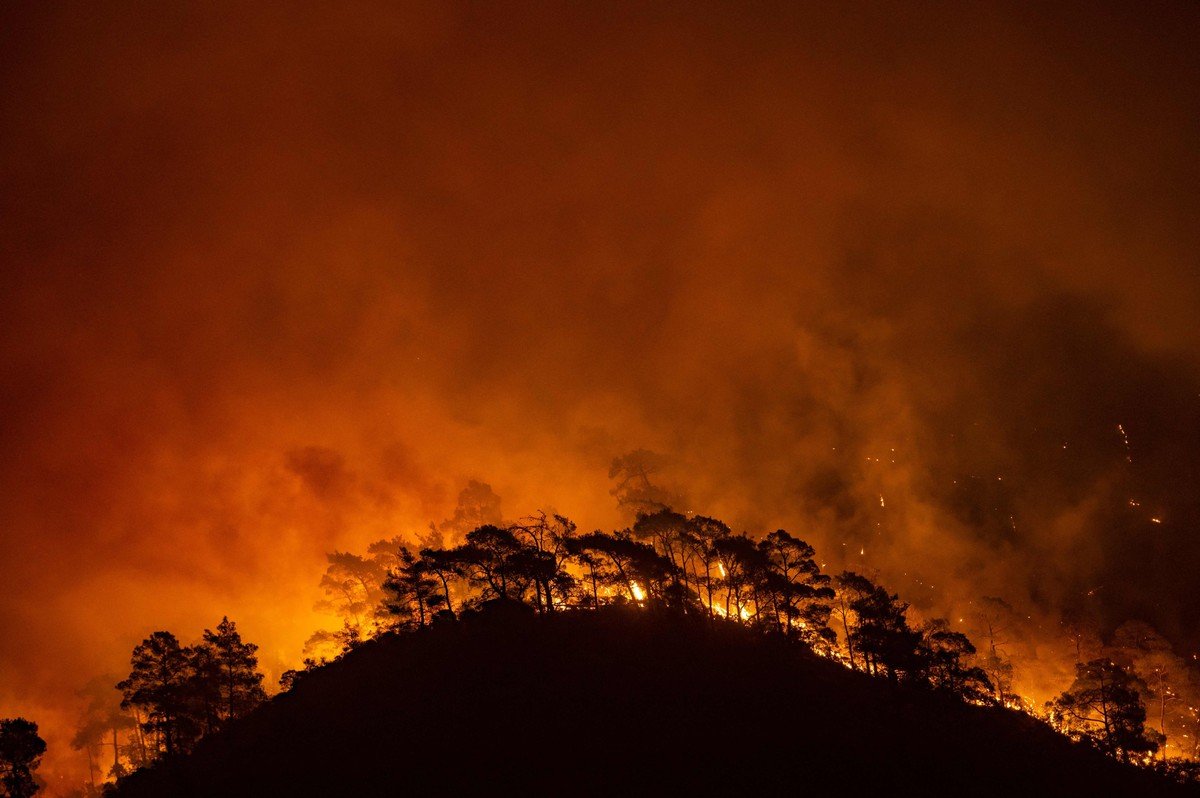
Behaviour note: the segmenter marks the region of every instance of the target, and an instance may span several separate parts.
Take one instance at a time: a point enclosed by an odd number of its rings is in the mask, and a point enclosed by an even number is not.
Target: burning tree
[[[1007,647],[1018,624],[1013,607],[1001,597],[983,596],[975,604],[976,608],[971,619],[980,633],[981,643],[986,648],[979,658],[980,664],[992,686],[994,698],[1003,705],[1015,706],[1020,700],[1013,692],[1014,666]]]
[[[1145,728],[1146,712],[1140,696],[1145,684],[1128,669],[1106,658],[1099,658],[1076,665],[1076,677],[1070,688],[1046,705],[1053,724],[1073,738],[1089,740],[1106,753],[1124,761],[1134,761],[1156,750],[1156,744],[1147,736]]]
[[[716,548],[716,542],[730,535],[731,531],[729,527],[719,520],[703,516],[694,516],[689,521],[683,541],[687,554],[686,561],[696,569],[696,579],[697,591],[702,584],[705,592],[704,596],[710,617],[715,617],[714,596],[717,586],[713,577],[714,571],[719,575],[722,568]]]
[[[909,627],[906,618],[907,605],[865,576],[846,571],[836,577],[837,593],[837,610],[846,632],[850,664],[854,667],[856,651],[862,661],[864,670],[873,675],[884,673],[891,681],[921,675],[922,669],[918,651],[922,635]]]
[[[756,574],[762,573],[765,557],[756,544],[743,534],[721,537],[714,541],[713,548],[718,560],[718,569],[722,576],[718,583],[725,595],[723,615],[748,620],[751,616],[749,605]]]
[[[815,647],[833,643],[837,635],[827,626],[832,610],[830,602],[835,598],[835,592],[830,586],[831,578],[821,573],[815,559],[815,551],[812,546],[781,529],[769,534],[757,545],[765,558],[765,565],[759,577],[761,594],[768,598],[771,615],[784,633],[798,633],[806,642]]]
[[[649,544],[635,540],[630,533],[605,533],[596,531],[572,540],[570,546],[574,559],[588,567],[593,589],[593,598],[598,601],[598,587],[602,585],[609,592],[623,594],[631,601],[639,602],[649,598],[655,601],[675,606],[685,599],[679,591],[671,589],[670,585],[681,583],[678,567]]]
[[[1134,671],[1145,684],[1144,696],[1149,721],[1155,728],[1160,755],[1165,759],[1172,747],[1180,755],[1194,756],[1199,726],[1196,707],[1200,705],[1200,686],[1197,682],[1197,675],[1184,659],[1175,654],[1169,642],[1150,625],[1140,621],[1128,621],[1117,628],[1113,634],[1110,656],[1114,661]]]
[[[496,605],[524,605],[543,615],[565,610],[601,609],[607,604],[692,616],[712,624],[736,624],[797,641],[820,654],[833,655],[840,640],[829,621],[836,618],[844,635],[845,665],[869,675],[948,693],[973,703],[1005,702],[1011,672],[1002,648],[1007,630],[1014,628],[1012,609],[1000,599],[985,599],[976,620],[983,625],[987,648],[981,655],[966,635],[937,618],[914,630],[907,618],[908,604],[869,577],[847,571],[832,579],[820,571],[812,545],[780,529],[759,538],[734,533],[719,520],[661,509],[640,514],[630,529],[578,535],[576,525],[564,516],[540,511],[511,524],[479,524],[455,547],[426,546],[416,553],[397,538],[372,544],[367,557],[340,553],[331,557],[325,583],[346,600],[341,605],[349,614],[337,639],[345,653],[361,643],[360,627],[349,617],[388,617],[395,631],[425,627],[438,615],[452,618]],[[198,739],[264,700],[253,645],[242,642],[233,623],[226,618],[195,647],[183,647],[169,632],[156,632],[135,649],[130,677],[120,683],[124,709],[135,709],[151,755],[188,751]],[[1081,663],[1074,685],[1050,705],[1054,723],[1067,734],[1088,739],[1119,760],[1137,760],[1156,747],[1146,733],[1142,694],[1157,700],[1163,729],[1170,727],[1165,718],[1180,684],[1179,664],[1164,660],[1164,642],[1129,625],[1118,632],[1113,657]],[[308,658],[302,671],[288,671],[281,681],[285,688],[325,662]],[[380,570],[379,606],[367,606]],[[1133,665],[1153,676],[1150,688],[1133,673]],[[999,685],[991,679],[988,665],[1006,680]]]

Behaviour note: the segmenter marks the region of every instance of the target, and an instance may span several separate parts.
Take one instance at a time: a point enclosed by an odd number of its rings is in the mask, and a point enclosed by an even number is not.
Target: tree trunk
[[[227,720],[232,720],[234,717],[234,700],[235,686],[234,669],[231,661],[227,666],[228,677],[227,690],[228,690],[227,713]]]
[[[851,670],[857,670],[855,662],[854,651],[852,640],[849,630],[845,604],[844,599],[839,597],[840,614],[842,618],[850,662]]]
[[[599,610],[598,591],[596,573],[594,564],[589,563],[589,567],[593,591],[594,609]]]
[[[710,620],[715,617],[711,579],[711,563],[706,562],[705,581],[705,587],[707,595]]]
[[[89,781],[93,790],[95,790],[95,759],[92,746],[90,743],[86,748],[88,757],[89,771]]]
[[[1162,738],[1161,758],[1165,763],[1166,757],[1167,738],[1165,731],[1165,713],[1166,695],[1164,681],[1160,677],[1160,734]]]
[[[456,616],[452,608],[451,599],[448,583],[443,573],[442,574],[439,570],[438,575],[443,585],[443,588],[446,601],[446,609],[450,612],[452,617],[456,617]]]
[[[1107,686],[1104,681],[1103,676],[1100,679],[1100,701],[1101,715],[1103,723],[1104,737],[1105,744],[1110,754],[1115,754],[1116,752],[1112,742],[1112,735],[1106,697]]]

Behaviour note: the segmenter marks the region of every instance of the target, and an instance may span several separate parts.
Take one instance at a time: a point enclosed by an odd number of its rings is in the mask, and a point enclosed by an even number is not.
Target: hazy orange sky
[[[986,591],[1051,615],[1099,587],[1089,606],[1109,623],[1135,616],[1156,624],[1182,647],[1198,646],[1200,346],[1197,212],[1200,208],[1200,7],[1188,2],[1086,3],[1012,9],[1001,3],[725,4],[167,4],[8,4],[0,13],[0,437],[0,713],[41,720],[55,774],[67,772],[75,689],[96,673],[121,673],[133,644],[158,627],[190,639],[229,613],[277,675],[312,629],[324,552],[419,529],[451,513],[457,492],[473,477],[493,485],[511,516],[551,506],[589,527],[621,524],[606,475],[612,457],[643,446],[675,458],[671,478],[699,510],[755,532],[783,526],[813,541],[830,562],[878,572],[916,606],[942,610]]]

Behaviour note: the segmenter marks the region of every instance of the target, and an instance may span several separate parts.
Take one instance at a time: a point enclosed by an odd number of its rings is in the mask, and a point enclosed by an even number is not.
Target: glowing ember
[[[1126,458],[1127,462],[1132,463],[1132,458],[1130,445],[1128,436],[1122,424],[1117,424],[1117,429],[1119,432],[1123,442],[1124,447],[1126,451]]]

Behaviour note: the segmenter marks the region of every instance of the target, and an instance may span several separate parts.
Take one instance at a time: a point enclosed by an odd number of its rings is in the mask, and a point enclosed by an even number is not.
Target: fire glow
[[[913,624],[955,617],[1020,706],[1040,707],[1073,684],[1076,666],[1113,651],[1188,660],[1200,645],[1200,498],[1200,352],[1194,182],[1197,11],[1186,3],[1159,10],[946,6],[935,24],[898,6],[861,12],[835,4],[700,5],[672,15],[595,3],[548,9],[438,3],[296,13],[252,4],[148,14],[16,2],[5,11],[0,81],[9,112],[0,116],[3,460],[0,477],[0,716],[36,719],[48,746],[39,775],[62,793],[101,778],[121,742],[71,747],[101,684],[110,694],[146,630],[177,626],[185,643],[228,613],[258,649],[268,687],[308,656],[334,656],[357,623],[368,637],[375,603],[364,601],[373,542],[403,536],[415,548],[462,542],[473,529],[555,502],[589,530],[630,528],[639,509],[688,508],[759,536],[784,527],[814,544],[822,573],[861,572],[909,601]],[[738,575],[738,563],[716,559],[689,574],[713,614],[752,625],[771,612],[751,595],[710,596],[704,585]],[[1148,711],[1172,758],[1199,736],[1180,717],[1199,700],[1180,695]],[[654,586],[643,580],[596,589],[596,598],[654,604]]]

